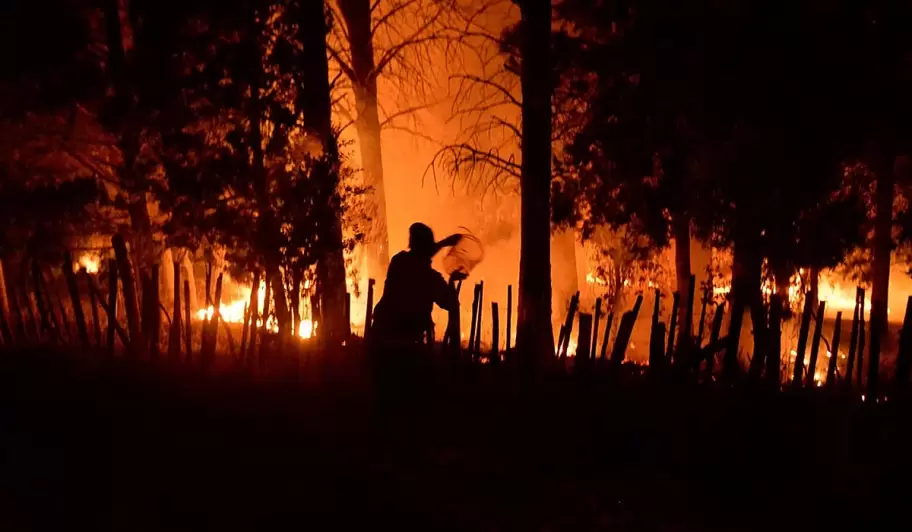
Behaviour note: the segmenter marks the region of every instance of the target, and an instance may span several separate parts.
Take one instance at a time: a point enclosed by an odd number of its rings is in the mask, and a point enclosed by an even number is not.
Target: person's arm
[[[458,234],[453,234],[440,241],[435,244],[435,254],[439,252],[442,248],[456,246],[454,245],[458,244],[462,237],[462,235]]]

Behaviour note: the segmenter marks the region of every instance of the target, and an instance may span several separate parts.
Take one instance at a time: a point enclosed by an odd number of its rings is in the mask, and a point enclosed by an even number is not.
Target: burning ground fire
[[[219,309],[222,320],[226,323],[243,324],[245,317],[245,307],[250,301],[251,287],[240,287],[241,297],[220,305]],[[319,324],[308,318],[302,318],[297,331],[297,336],[303,339],[308,339],[312,338]],[[199,320],[211,319],[214,313],[214,307],[210,305],[206,308],[197,311],[196,316]],[[257,292],[259,310],[264,308],[266,287],[265,282],[261,282]],[[278,332],[278,325],[274,317],[270,316],[266,323],[266,328],[273,332]],[[264,324],[261,317],[256,323],[259,328]]]

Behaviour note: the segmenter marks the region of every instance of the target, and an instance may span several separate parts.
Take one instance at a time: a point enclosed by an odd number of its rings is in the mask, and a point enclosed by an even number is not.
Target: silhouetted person
[[[413,223],[409,230],[409,249],[395,255],[390,263],[382,297],[375,308],[371,336],[378,346],[391,347],[408,347],[424,343],[425,333],[433,326],[431,315],[434,304],[448,311],[457,309],[458,304],[457,296],[453,283],[465,277],[463,273],[453,273],[449,285],[442,275],[431,267],[431,261],[439,250],[457,244],[461,235],[452,235],[439,242],[435,242],[432,229],[423,223]]]
[[[458,309],[458,300],[454,282],[465,277],[462,272],[452,274],[449,284],[431,265],[432,259],[440,249],[455,245],[461,237],[455,234],[439,242],[435,242],[433,231],[426,224],[416,223],[409,227],[409,249],[396,254],[390,262],[382,296],[375,309],[369,337],[369,347],[375,366],[378,400],[390,407],[400,408],[420,394],[418,387],[430,377],[423,369],[428,363],[425,343],[426,335],[433,326],[431,314],[435,304],[448,311]],[[390,399],[395,405],[389,404]]]

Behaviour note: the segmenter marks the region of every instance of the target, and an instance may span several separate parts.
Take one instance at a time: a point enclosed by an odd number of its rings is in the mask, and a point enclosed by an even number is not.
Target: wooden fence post
[[[719,340],[725,311],[725,302],[719,304],[716,309],[711,327],[710,339],[707,347],[713,348]],[[716,351],[710,351],[707,355],[704,380],[707,382],[712,382]]]
[[[841,336],[842,313],[840,310],[837,314],[835,324],[831,345],[831,354],[828,366],[826,381],[826,387],[829,389],[834,389],[836,382],[836,374]]]
[[[628,346],[632,331],[636,321],[643,299],[643,295],[638,295],[636,301],[632,310],[625,313],[622,317],[620,324],[611,359],[613,365],[620,366],[623,362],[626,356],[626,350]]]
[[[660,313],[661,290],[657,289],[655,291],[654,309],[651,322],[649,348],[649,362],[650,372],[661,371],[665,348],[665,325],[659,321]]]
[[[814,386],[819,349],[821,341],[823,323],[825,315],[826,301],[821,301],[818,306],[816,317],[816,321],[812,343],[810,358],[808,366],[808,374],[806,380],[806,387],[811,388]]]
[[[908,296],[906,310],[902,327],[900,334],[900,340],[894,380],[896,389],[903,392],[908,388],[910,373],[912,370],[912,296]]]
[[[63,269],[67,284],[78,332],[79,338],[84,348],[88,349],[90,345],[84,311],[79,292],[76,274],[73,269],[73,263],[71,255],[69,251],[65,251]]]
[[[859,303],[859,297],[862,292],[861,288],[857,286],[856,291],[855,307],[853,315],[853,319],[851,328],[847,358],[846,370],[843,376],[843,385],[846,390],[850,389],[852,384],[852,379],[859,338],[859,328],[860,314],[859,307],[863,308],[863,298]]]
[[[592,332],[591,351],[589,357],[592,361],[596,359],[598,347],[599,328],[601,317],[601,298],[596,298],[594,312],[592,328]]]
[[[108,355],[113,357],[115,350],[115,328],[117,320],[118,282],[118,269],[116,259],[110,259],[108,262],[109,278],[109,292],[108,305],[110,309],[107,321],[107,343]],[[125,349],[130,345],[124,345]]]
[[[89,293],[93,324],[93,333],[96,346],[99,348],[103,346],[103,342],[101,330],[100,319],[98,308],[97,294],[93,290],[89,289]],[[84,270],[82,271],[83,275],[86,280],[86,285],[90,286],[92,281],[91,274]]]
[[[805,301],[800,324],[799,335],[793,370],[792,384],[796,386],[800,386],[802,381],[804,370],[804,355],[806,350],[812,310],[812,304],[810,294],[805,294]]]
[[[491,364],[499,364],[500,360],[499,343],[499,310],[497,302],[491,302],[492,322],[492,346],[490,360]]]
[[[368,289],[366,301],[365,322],[363,335],[366,340],[371,326],[373,317],[374,295],[374,291],[375,279],[368,279]]]
[[[577,347],[575,355],[578,365],[582,360],[584,364],[588,362],[591,351],[591,342],[593,315],[581,312],[579,315],[579,329],[577,341]]]
[[[866,326],[864,310],[865,294],[865,289],[861,289],[860,295],[861,301],[861,307],[859,315],[859,333],[857,355],[856,360],[857,370],[856,374],[857,380],[857,388],[863,390],[864,388],[864,353],[866,345]]]
[[[505,351],[509,351],[511,349],[512,333],[512,311],[513,289],[512,285],[508,285],[507,290],[506,326]]]
[[[614,316],[614,312],[609,312],[606,321],[600,353],[599,360],[605,360],[607,355],[607,351],[609,343],[609,339],[613,320]]]
[[[477,318],[478,321],[476,329],[476,336],[473,353],[473,359],[476,361],[481,352],[481,342],[483,330],[483,319],[484,297],[484,281],[479,281],[479,298]]]
[[[768,352],[766,360],[766,381],[774,388],[778,390],[781,383],[781,326],[783,307],[784,302],[778,294],[773,294],[770,299],[769,331]]]
[[[677,326],[677,319],[680,307],[680,292],[673,292],[673,300],[668,333],[668,343],[666,353],[666,360],[671,361],[674,351],[676,330]]]
[[[125,241],[120,234],[112,236],[112,242],[124,296],[124,301],[128,324],[129,338],[130,345],[127,346],[127,351],[130,356],[135,357],[142,355],[141,328],[139,307],[133,270],[128,256]]]
[[[473,356],[474,352],[474,343],[476,335],[476,329],[478,321],[477,319],[480,305],[479,296],[480,285],[476,282],[474,289],[472,312],[470,326],[470,334],[468,344],[469,357]]]
[[[152,266],[152,271],[148,286],[150,292],[149,296],[150,300],[148,310],[150,322],[148,329],[148,351],[153,359],[158,359],[160,352],[161,306],[159,292],[159,280],[160,276],[159,265],[156,264]]]

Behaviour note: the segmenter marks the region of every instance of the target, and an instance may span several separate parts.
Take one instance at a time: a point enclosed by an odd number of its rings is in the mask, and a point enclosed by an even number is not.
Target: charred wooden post
[[[297,268],[292,275],[292,288],[289,295],[290,299],[291,315],[291,326],[292,336],[297,335],[300,329],[301,317],[300,313],[301,287],[303,280],[303,271]],[[350,306],[350,298],[348,303]]]
[[[830,349],[831,347],[831,353],[828,366],[826,381],[826,387],[829,389],[835,389],[837,366],[839,355],[839,349],[841,338],[842,311],[837,313]],[[910,302],[912,302],[912,298],[910,298]]]
[[[484,281],[479,281],[479,298],[476,333],[473,354],[474,359],[477,360],[481,353],[481,343],[483,327],[484,284]]]
[[[37,263],[33,261],[32,265],[33,287],[37,307],[37,311],[40,318],[40,334],[46,334],[53,339],[50,313],[50,309],[47,308],[47,304],[42,293],[42,282],[40,269]]]
[[[900,336],[899,351],[897,357],[896,367],[894,380],[897,391],[903,392],[907,391],[910,377],[910,371],[912,371],[912,296],[908,296],[906,310]]]
[[[79,291],[76,274],[73,268],[73,262],[69,251],[65,251],[63,269],[68,289],[76,323],[79,337],[81,344],[86,348],[90,348],[90,342],[88,334],[88,329]]]
[[[491,302],[492,324],[492,346],[490,354],[490,362],[493,364],[499,364],[500,360],[499,341],[499,310],[497,302]]]
[[[860,308],[863,309],[863,297],[859,299],[864,290],[859,287],[856,290],[856,297],[849,343],[847,358],[846,370],[843,376],[843,384],[846,389],[850,389],[852,384],[852,379],[855,361],[856,352],[859,340]]]
[[[659,321],[660,313],[661,291],[657,289],[655,292],[654,309],[652,317],[650,332],[649,353],[649,362],[650,372],[661,371],[664,357],[665,347],[665,325]]]
[[[674,352],[677,321],[680,305],[680,296],[679,292],[673,292],[673,300],[668,332],[668,343],[666,353],[666,360],[671,361]]]
[[[625,358],[628,345],[643,299],[643,295],[638,295],[636,301],[632,310],[625,313],[622,317],[611,358],[612,364],[619,367],[623,362]]]
[[[375,279],[368,279],[368,286],[366,306],[365,323],[363,336],[366,340],[372,324],[374,300],[374,291]],[[458,333],[457,335],[457,341],[458,339]]]
[[[810,296],[806,294],[801,320],[797,347],[793,370],[792,384],[800,387],[804,372],[804,356],[806,351],[812,311],[812,301]]]
[[[562,342],[559,346],[560,351],[560,355],[563,359],[568,355],[569,343],[572,333],[574,321],[578,310],[579,300],[580,295],[577,291],[571,298],[562,336]]]
[[[609,312],[606,321],[600,353],[599,360],[605,360],[607,355],[607,350],[609,343],[609,339],[613,320],[614,316],[614,312]]]
[[[190,287],[189,280],[184,280],[183,284],[184,296],[184,303],[185,311],[184,318],[185,322],[184,329],[185,353],[185,359],[188,363],[191,361],[193,352],[192,347],[192,317],[191,306]]]
[[[591,314],[585,313],[579,313],[579,329],[577,341],[577,349],[575,355],[578,360],[588,361],[591,353],[591,344],[593,317]]]
[[[250,324],[251,310],[248,303],[245,302],[244,309],[242,332],[240,348],[236,358],[238,363],[242,363],[246,352],[247,347]]]
[[[42,337],[42,333],[41,322],[39,317],[39,313],[36,302],[33,297],[33,294],[29,291],[27,286],[23,286],[23,295],[25,303],[26,312],[26,316],[31,325],[30,330],[34,330],[34,340],[37,342],[41,341]]]
[[[476,282],[474,289],[472,312],[470,326],[470,334],[468,344],[469,357],[474,354],[474,343],[476,335],[476,329],[478,321],[479,305],[480,307],[479,297],[480,285]]]
[[[246,352],[242,350],[240,357],[242,360],[246,359],[247,364],[252,364],[255,357],[256,342],[258,329],[257,324],[259,320],[259,297],[258,297],[261,275],[260,270],[255,270],[254,273],[249,303],[250,313],[249,323],[250,322],[248,335],[249,341]]]
[[[712,291],[712,277],[711,273],[708,277],[706,286],[704,288],[700,318],[698,328],[698,332],[696,346],[698,349],[702,347],[705,329],[706,316],[708,304],[710,300]]]
[[[180,292],[182,287],[180,262],[174,261],[172,265],[173,271],[173,293],[172,320],[169,333],[169,340],[168,357],[170,361],[175,362],[180,361],[182,338],[181,340],[182,321],[181,317],[182,311]]]
[[[121,235],[114,235],[112,242],[124,296],[124,304],[127,317],[130,343],[126,350],[130,356],[135,357],[142,355],[140,311],[133,271],[127,252],[125,241]]]
[[[506,326],[505,347],[505,351],[510,351],[512,338],[512,311],[513,289],[512,285],[508,285],[507,290]]]
[[[456,307],[448,311],[448,321],[444,341],[444,345],[445,351],[455,356],[459,355],[461,348],[461,326],[460,307],[458,297],[461,289],[462,281],[457,282],[451,279],[449,285],[456,295]],[[369,292],[369,301],[372,301],[373,296],[372,292]],[[372,290],[372,285],[369,284],[369,289]]]
[[[97,295],[93,290],[89,289],[89,293],[93,324],[93,335],[96,347],[101,347],[103,343],[98,305]],[[83,275],[86,280],[86,285],[90,286],[92,281],[91,274],[83,270]]]
[[[75,338],[71,324],[68,318],[69,315],[64,306],[63,299],[59,292],[59,286],[55,283],[46,283],[47,286],[54,286],[53,290],[49,289],[48,291],[52,296],[54,306],[57,310],[57,315],[60,319],[55,319],[55,323],[59,325],[59,329],[64,332],[68,340],[71,340]]]
[[[121,340],[124,346],[129,345],[129,340],[127,332],[118,324],[116,313],[116,306],[110,306],[105,304],[101,295],[100,291],[91,278],[90,278],[89,287],[90,291],[95,293],[97,299],[107,315],[109,327],[113,326],[114,330]],[[113,339],[109,344],[109,348],[113,351]]]
[[[67,341],[70,336],[67,326],[66,316],[61,303],[55,292],[51,287],[51,283],[47,282],[44,270],[43,272],[39,265],[40,277],[38,281],[42,287],[42,292],[45,298],[45,302],[46,308],[50,317],[52,329],[56,335],[58,341],[63,342]]]
[[[596,298],[594,312],[592,328],[592,334],[591,351],[589,357],[592,361],[596,359],[598,347],[598,333],[601,317],[601,298]]]
[[[809,389],[814,386],[818,356],[821,341],[823,324],[825,313],[826,301],[821,301],[818,306],[816,317],[816,321],[807,373],[806,385]]]
[[[718,344],[719,342],[725,310],[725,302],[719,304],[716,309],[711,327],[710,339],[708,345],[708,349]],[[710,349],[706,357],[705,374],[704,380],[707,382],[712,382],[713,376],[716,352]]]
[[[109,278],[108,285],[109,283],[108,303],[111,310],[108,314],[107,320],[108,324],[107,331],[107,346],[109,356],[113,356],[115,349],[115,326],[117,322],[118,281],[118,270],[116,261],[110,258],[108,268]],[[128,343],[125,347],[127,349]]]
[[[783,309],[783,303],[779,294],[773,294],[770,299],[769,330],[769,336],[767,344],[768,351],[766,359],[766,380],[772,388],[778,389],[781,381],[780,371],[781,363],[781,325]]]
[[[865,290],[861,289],[860,295],[861,301],[861,307],[859,315],[859,333],[857,355],[857,360],[856,381],[858,389],[863,389],[864,369],[864,355],[866,344],[866,333],[864,308],[865,294]]]

